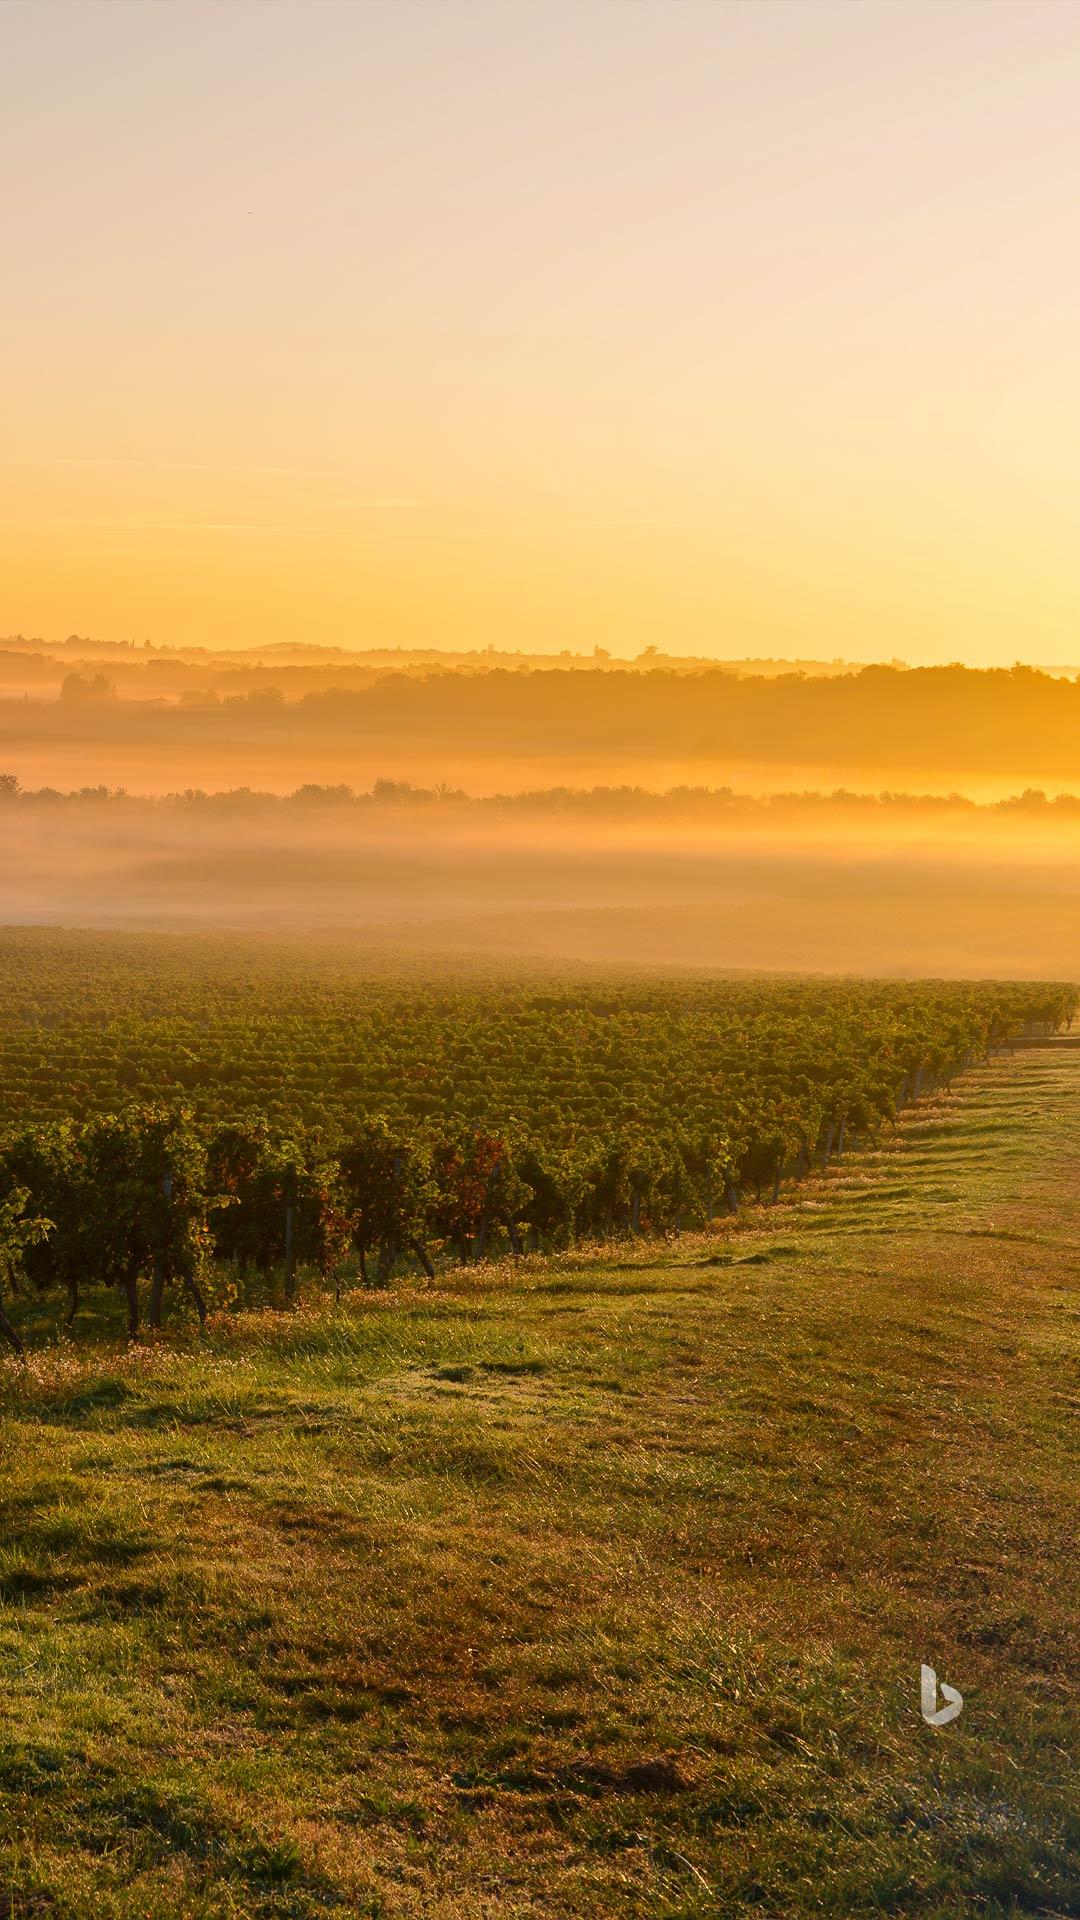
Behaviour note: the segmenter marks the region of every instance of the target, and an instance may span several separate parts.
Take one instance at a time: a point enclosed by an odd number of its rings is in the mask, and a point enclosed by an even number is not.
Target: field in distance
[[[1066,1572],[1080,1527],[1075,1411],[1080,1225],[1080,1050],[1060,1039],[994,1061],[903,1121],[897,1144],[807,1182],[796,1201],[679,1242],[505,1263],[284,1315],[218,1320],[200,1345],[187,1333],[129,1350],[101,1300],[97,1339],[3,1362],[4,1531],[0,1565],[0,1771],[5,1908],[18,1918],[353,1914],[412,1920],[900,1914],[952,1919],[1080,1911],[1075,1699],[1080,1596]],[[965,1695],[960,1720],[935,1731],[918,1714],[922,1661]]]

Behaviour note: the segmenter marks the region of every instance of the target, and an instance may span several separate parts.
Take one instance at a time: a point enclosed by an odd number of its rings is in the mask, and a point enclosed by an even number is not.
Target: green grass
[[[0,1591],[0,1920],[135,1920],[135,1916],[575,1917],[1080,1914],[1076,1712],[1080,1183],[1080,1052],[1064,1043],[1029,1050],[979,1073],[903,1129],[896,1145],[707,1240],[504,1266],[287,1316],[218,1317],[202,1345],[185,1324],[157,1344],[125,1349],[100,1302],[98,1334],[3,1363]],[[960,1720],[934,1731],[917,1711],[923,1659],[966,1696]]]

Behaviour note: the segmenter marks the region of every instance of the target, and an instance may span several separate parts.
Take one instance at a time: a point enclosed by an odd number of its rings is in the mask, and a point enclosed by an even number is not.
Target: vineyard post
[[[148,1317],[150,1327],[159,1327],[161,1323],[165,1282],[165,1265],[160,1244],[154,1250],[153,1268]],[[170,1201],[172,1194],[172,1174],[167,1170],[162,1179],[161,1188],[165,1200]]]
[[[417,1258],[425,1275],[433,1281],[436,1277],[435,1269],[426,1248],[418,1237],[414,1237],[409,1240],[409,1245]]]
[[[123,1275],[122,1283],[127,1302],[129,1337],[133,1339],[138,1335],[140,1320],[138,1288],[138,1262],[134,1259],[129,1259]]]
[[[474,1258],[478,1261],[485,1259],[489,1229],[489,1213],[493,1192],[501,1176],[501,1160],[495,1160],[487,1179],[482,1209],[474,1242]]]
[[[15,1352],[20,1355],[25,1355],[25,1346],[18,1332],[10,1320],[1,1302],[0,1305],[0,1330]]]
[[[404,1163],[402,1153],[395,1153],[392,1164],[393,1194],[391,1224],[384,1233],[380,1246],[377,1273],[380,1286],[389,1284],[395,1259],[399,1249],[393,1234],[401,1215],[401,1193]]]
[[[294,1304],[296,1291],[296,1274],[294,1224],[294,1204],[290,1188],[285,1208],[285,1272],[284,1281],[286,1302],[290,1305]]]

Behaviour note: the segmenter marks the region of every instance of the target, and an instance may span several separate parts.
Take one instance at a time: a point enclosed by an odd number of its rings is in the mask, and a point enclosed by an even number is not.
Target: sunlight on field
[[[0,613],[0,1920],[1079,1920],[1080,574],[1077,564],[1080,0],[20,0],[2,7]]]
[[[527,1915],[814,1913],[1070,1911],[1080,1897],[1069,1761],[1075,1595],[1060,1577],[1077,1521],[1069,1329],[1076,1319],[1078,1049],[1043,1045],[981,1071],[905,1125],[897,1143],[805,1188],[801,1201],[704,1239],[496,1267],[287,1316],[216,1320],[202,1346],[187,1333],[143,1349],[57,1349],[2,1368],[8,1457],[0,1625],[5,1700],[0,1775],[17,1844],[7,1871],[15,1914],[49,1910],[108,1920],[160,1911],[478,1916],[493,1911]],[[935,1734],[918,1719],[918,1665],[928,1658],[965,1694],[961,1721]]]

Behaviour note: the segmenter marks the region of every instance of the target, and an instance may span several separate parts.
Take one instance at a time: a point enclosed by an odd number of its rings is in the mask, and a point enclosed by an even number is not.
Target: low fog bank
[[[194,796],[150,805],[128,797],[12,795],[0,806],[0,919],[9,924],[209,930],[323,931],[408,950],[727,967],[898,973],[1075,975],[1080,953],[1080,802],[1048,803],[1035,794],[1004,808],[852,795],[778,797],[767,803],[729,794],[540,794],[499,804],[386,788],[376,794],[345,799],[322,792],[283,802],[256,795]]]
[[[849,886],[834,884],[836,876],[807,865],[800,897],[769,876],[743,885],[733,879],[721,898],[708,903],[632,909],[601,908],[488,914],[476,918],[372,927],[367,943],[420,953],[481,955],[491,959],[521,959],[870,976],[982,978],[1075,978],[1080,968],[1080,896],[1025,888],[976,888],[937,873],[902,877],[870,872],[849,876]]]

